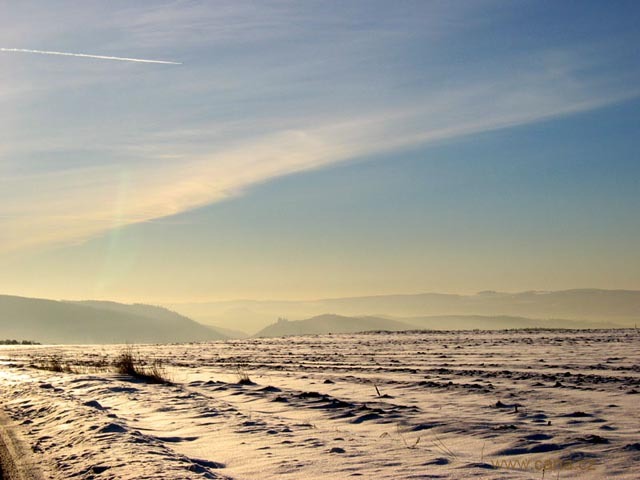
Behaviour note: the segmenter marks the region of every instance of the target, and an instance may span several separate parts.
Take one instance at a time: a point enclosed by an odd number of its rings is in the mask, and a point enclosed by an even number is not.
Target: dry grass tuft
[[[236,383],[240,385],[255,385],[255,382],[252,381],[248,373],[244,370],[240,368],[238,368],[236,372],[237,377],[237,381]]]
[[[163,384],[168,384],[172,383],[169,379],[164,368],[161,360],[155,358],[152,362],[148,362],[141,358],[140,355],[135,353],[131,347],[126,347],[115,360],[114,365],[118,373],[130,376],[148,383]]]
[[[52,355],[43,358],[39,361],[33,364],[32,367],[37,369],[50,371],[60,373],[75,373],[75,371],[68,362],[63,362],[61,356],[57,355]]]

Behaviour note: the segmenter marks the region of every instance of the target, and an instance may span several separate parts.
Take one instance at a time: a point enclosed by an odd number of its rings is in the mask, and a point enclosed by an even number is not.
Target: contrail
[[[125,61],[131,62],[148,63],[161,64],[182,65],[182,63],[170,61],[156,60],[133,58],[109,56],[75,53],[52,51],[48,51],[28,49],[6,48],[0,47],[0,52],[8,52],[27,53],[47,55],[53,55],[66,56],[90,58],[106,60]]]

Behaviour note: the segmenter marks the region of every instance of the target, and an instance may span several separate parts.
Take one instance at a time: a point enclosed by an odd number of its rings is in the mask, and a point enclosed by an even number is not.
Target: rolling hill
[[[128,305],[111,302],[86,301],[82,302],[71,302],[0,295],[0,338],[29,339],[44,343],[157,343],[216,340],[225,339],[226,336],[212,328],[198,323],[184,316],[160,307],[138,304]]]
[[[325,314],[304,320],[290,321],[281,318],[275,323],[266,327],[255,335],[257,337],[270,337],[296,335],[322,334],[335,333],[352,333],[364,331],[370,331],[383,330],[394,331],[409,330],[416,327],[409,324],[394,320],[374,317],[348,317],[331,314]]]
[[[394,319],[368,316],[364,317],[350,317],[332,314],[325,314],[304,320],[292,321],[281,319],[258,332],[255,337],[270,337],[299,335],[351,333],[369,331],[376,331],[437,330],[471,330],[475,329],[488,330],[523,328],[565,328],[569,329],[592,328],[614,328],[620,326],[601,322],[589,322],[559,319],[549,320],[532,319],[523,317],[470,315],[417,317]]]

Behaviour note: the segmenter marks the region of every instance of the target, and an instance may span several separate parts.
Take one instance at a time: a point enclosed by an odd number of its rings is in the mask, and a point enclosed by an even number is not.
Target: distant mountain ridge
[[[430,330],[494,330],[524,328],[565,328],[569,329],[592,328],[615,328],[621,326],[599,322],[585,322],[559,319],[547,320],[532,319],[522,317],[469,315],[435,316],[394,319],[375,317],[349,317],[332,314],[326,314],[303,320],[291,321],[281,319],[258,332],[255,337],[264,337],[291,336],[303,335],[352,333],[370,331],[387,331]]]
[[[333,298],[305,301],[277,301],[243,300],[196,303],[171,304],[171,307],[197,320],[211,324],[253,332],[257,332],[280,317],[301,320],[331,312],[339,315],[353,317],[371,316],[401,318],[411,317],[472,315],[496,317],[500,316],[542,319],[562,319],[579,321],[608,322],[624,326],[631,326],[640,321],[640,290],[574,289],[558,291],[529,291],[514,293],[487,291],[472,295],[429,293]]]
[[[0,295],[0,337],[13,338],[27,338],[43,343],[160,343],[218,340],[228,338],[213,328],[198,323],[184,316],[161,307],[140,304],[128,305],[114,302],[88,301],[73,302]]]

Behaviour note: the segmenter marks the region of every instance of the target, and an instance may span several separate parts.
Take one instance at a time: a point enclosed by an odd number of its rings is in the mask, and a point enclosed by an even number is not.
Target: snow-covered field
[[[148,384],[117,374],[102,366],[120,353],[123,346],[25,346],[0,348],[0,391],[3,411],[32,453],[32,460],[48,478],[142,479],[233,478],[239,479],[290,478],[519,478],[638,478],[640,454],[640,333],[632,330],[405,333],[381,333],[262,339],[197,344],[136,346],[142,358],[163,360],[173,385]],[[30,367],[53,354],[74,365],[82,373],[58,373]],[[254,383],[238,384],[241,375],[247,374]]]

